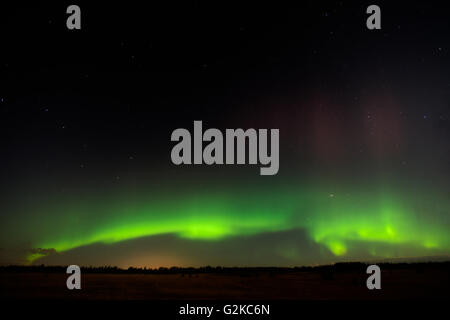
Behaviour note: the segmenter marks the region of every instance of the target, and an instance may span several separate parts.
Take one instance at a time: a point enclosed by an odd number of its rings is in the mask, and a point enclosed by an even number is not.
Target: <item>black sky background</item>
[[[307,1],[292,3],[186,1],[181,3],[149,4],[145,5],[117,3],[94,4],[87,2],[78,2],[82,9],[82,30],[70,31],[65,26],[67,2],[21,5],[4,9],[2,62],[2,127],[5,132],[5,165],[14,170],[18,157],[31,169],[45,160],[38,157],[54,152],[61,157],[60,166],[83,162],[86,152],[105,168],[108,162],[142,153],[146,163],[167,163],[167,140],[174,128],[186,126],[196,119],[201,119],[210,127],[275,127],[270,113],[277,112],[282,120],[300,112],[308,113],[308,107],[296,105],[293,97],[310,97],[311,93],[326,92],[330,99],[343,101],[344,109],[335,111],[345,116],[357,109],[352,103],[362,91],[374,89],[364,84],[371,82],[405,96],[418,84],[417,78],[429,77],[436,70],[448,69],[448,18],[445,10],[437,5],[409,2],[379,2],[382,9],[382,30],[370,31],[365,28],[367,2]],[[441,78],[444,71],[420,84],[424,97],[420,105],[409,107],[408,112],[419,117],[426,115],[448,132],[448,103],[439,105],[427,100],[430,90],[437,100],[450,99],[450,80]],[[148,145],[161,151],[160,158],[146,152]],[[55,150],[70,147],[69,155]],[[402,76],[401,86],[395,79]],[[420,92],[413,99],[420,99]]]

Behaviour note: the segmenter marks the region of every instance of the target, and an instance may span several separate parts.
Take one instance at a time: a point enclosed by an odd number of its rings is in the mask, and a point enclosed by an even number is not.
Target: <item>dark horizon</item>
[[[248,267],[244,266],[212,266],[208,265],[196,267],[188,266],[187,267],[175,266],[166,267],[162,266],[154,268],[142,267],[133,267],[123,268],[116,266],[79,266],[83,273],[118,273],[131,274],[135,273],[172,274],[176,274],[185,272],[208,273],[223,272],[225,273],[243,271],[249,272],[268,271],[286,272],[293,271],[317,271],[333,269],[339,271],[353,271],[357,269],[365,270],[369,265],[376,264],[385,270],[425,266],[447,267],[450,266],[450,257],[436,257],[437,260],[425,260],[425,258],[417,260],[413,259],[397,259],[400,261],[340,261],[328,264],[318,265],[286,266],[288,267],[274,266],[252,266]],[[64,273],[67,269],[68,265],[4,265],[0,267],[0,272],[47,272]]]

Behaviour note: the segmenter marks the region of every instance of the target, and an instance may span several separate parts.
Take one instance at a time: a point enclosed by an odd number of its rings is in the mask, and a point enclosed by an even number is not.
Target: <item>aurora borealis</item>
[[[365,7],[330,1],[295,9],[262,7],[260,14],[251,14],[253,9],[220,8],[230,14],[219,18],[212,4],[186,4],[179,12],[162,5],[149,22],[144,12],[112,6],[102,10],[86,4],[82,9],[89,12],[80,33],[66,33],[63,17],[53,20],[58,8],[46,11],[36,4],[34,9],[45,17],[40,20],[15,9],[6,22],[18,34],[5,36],[1,74],[7,84],[1,91],[0,120],[3,132],[0,201],[0,264],[60,264],[138,266],[287,266],[320,264],[342,261],[448,257],[450,253],[450,64],[449,27],[446,15],[427,6],[406,8],[392,4],[383,6],[383,27],[381,31],[364,30]],[[202,120],[205,128],[279,128],[280,149],[279,172],[273,176],[259,176],[259,166],[239,165],[174,165],[170,160],[172,130],[191,127],[194,120]],[[106,28],[96,13],[103,10],[110,16],[125,15],[119,22]],[[15,18],[24,15],[31,19],[21,26]],[[193,15],[185,16],[183,8]]]
[[[446,226],[439,222],[441,211],[448,211],[448,201],[442,193],[430,199],[424,199],[416,194],[405,192],[378,193],[371,187],[363,187],[353,190],[342,188],[334,193],[329,193],[330,187],[296,187],[291,184],[277,187],[275,195],[270,189],[251,186],[221,190],[180,192],[169,196],[161,191],[155,191],[150,199],[146,197],[109,200],[108,204],[104,201],[81,202],[77,204],[61,203],[53,207],[41,207],[42,212],[22,222],[24,235],[30,237],[34,247],[56,250],[47,252],[36,251],[26,256],[28,264],[46,256],[61,255],[70,250],[99,243],[112,246],[117,243],[129,241],[139,238],[172,234],[181,241],[193,241],[220,246],[223,241],[238,237],[250,237],[263,234],[304,230],[309,239],[338,260],[363,254],[366,259],[440,255],[448,253],[450,243]],[[296,243],[276,249],[275,255],[284,255],[292,252],[300,262],[302,252],[297,252]],[[33,230],[33,226],[43,220],[52,222],[44,224],[44,230]],[[425,223],[419,210],[427,210]],[[447,206],[436,206],[433,202],[437,200]],[[59,216],[59,212],[66,213]]]
[[[58,233],[64,234],[35,244],[43,248],[53,248],[59,252],[98,242],[113,243],[139,237],[173,233],[182,238],[199,239],[206,241],[219,241],[223,238],[239,235],[250,235],[260,233],[305,228],[316,243],[323,245],[336,256],[345,255],[351,248],[352,242],[368,243],[369,253],[375,256],[392,257],[388,249],[377,253],[377,245],[389,244],[410,246],[423,253],[432,252],[445,253],[449,248],[449,234],[445,228],[430,221],[424,226],[420,221],[413,218],[415,212],[398,199],[377,199],[373,196],[363,197],[357,194],[353,196],[334,196],[327,199],[327,194],[322,192],[309,192],[303,190],[289,191],[282,190],[280,194],[273,196],[263,192],[256,198],[248,195],[243,199],[229,190],[225,196],[203,195],[197,198],[187,195],[185,200],[179,200],[174,205],[167,202],[139,206],[131,210],[127,208],[109,211],[108,221],[100,221],[98,227],[84,235],[85,225],[78,226],[79,230],[72,224]],[[297,217],[295,212],[302,212]]]

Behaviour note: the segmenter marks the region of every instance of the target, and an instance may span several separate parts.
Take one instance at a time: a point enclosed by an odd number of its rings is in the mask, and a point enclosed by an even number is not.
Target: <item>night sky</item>
[[[23,4],[1,8],[0,80],[0,264],[57,264],[137,266],[282,266],[309,265],[345,261],[450,256],[450,15],[441,2],[387,1],[296,1],[296,5],[278,2],[182,1],[163,5],[122,2],[76,2],[81,7],[81,30],[66,29],[66,8],[73,2],[61,1],[51,4]],[[280,129],[280,163],[277,175],[260,176],[259,165],[174,165],[171,161],[171,132],[182,127],[193,133],[194,120],[202,120],[204,128]],[[366,7],[374,3],[380,5],[382,30],[366,29]]]

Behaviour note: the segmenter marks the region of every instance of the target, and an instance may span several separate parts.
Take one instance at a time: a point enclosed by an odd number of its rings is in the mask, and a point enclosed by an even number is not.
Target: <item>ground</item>
[[[82,271],[82,290],[67,290],[65,281],[69,275],[64,272],[42,269],[38,272],[32,270],[28,272],[13,272],[8,268],[1,270],[0,275],[1,298],[18,299],[49,299],[116,300],[246,300],[324,300],[422,299],[449,299],[450,274],[448,264],[405,264],[400,266],[381,266],[381,290],[367,290],[366,283],[367,275],[364,268],[337,268],[333,267],[305,269],[276,269],[266,270],[244,269],[218,272],[214,270],[203,272],[192,270],[186,273],[182,269],[173,274],[155,273],[125,273],[115,272],[91,273]]]

